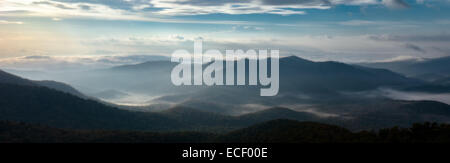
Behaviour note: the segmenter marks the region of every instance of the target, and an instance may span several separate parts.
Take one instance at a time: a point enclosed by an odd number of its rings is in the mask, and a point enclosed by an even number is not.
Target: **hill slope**
[[[65,93],[43,87],[29,86],[23,86],[7,84],[0,84],[0,120],[6,120],[21,121],[25,122],[46,124],[51,126],[65,128],[100,129],[116,129],[139,130],[161,130],[178,128],[183,126],[157,114],[141,113],[127,111],[109,107],[92,100],[87,100]]]
[[[29,86],[41,86],[72,94],[79,97],[85,98],[87,97],[74,88],[67,84],[59,82],[46,80],[42,81],[34,81],[22,78],[18,76],[8,73],[4,71],[0,70],[0,83],[7,84],[11,84]]]
[[[32,86],[26,86],[7,84],[0,84],[0,120],[6,120],[45,124],[54,127],[63,128],[86,129],[111,129],[134,130],[149,130],[153,131],[172,130],[228,130],[248,126],[266,120],[270,120],[280,118],[290,118],[298,120],[307,120],[303,117],[312,117],[310,116],[300,116],[286,115],[284,111],[279,112],[275,111],[238,117],[229,116],[206,112],[188,108],[176,107],[161,113],[145,112],[137,112],[122,110],[102,104],[93,100],[83,99],[69,94],[44,87]],[[298,113],[300,115],[309,113]]]

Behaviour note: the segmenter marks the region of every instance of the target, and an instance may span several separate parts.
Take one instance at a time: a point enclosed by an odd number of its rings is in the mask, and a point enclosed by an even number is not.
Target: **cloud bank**
[[[113,55],[91,56],[54,56],[36,55],[31,56],[27,56],[7,58],[0,59],[0,68],[12,69],[21,70],[33,71],[37,70],[42,71],[55,71],[74,70],[97,69],[106,68],[114,66],[132,64],[136,64],[148,61],[152,61],[169,60],[168,57],[148,55]]]
[[[174,21],[163,17],[168,16],[193,15],[218,14],[270,14],[283,15],[306,14],[305,9],[328,9],[338,5],[356,6],[379,5],[383,5],[393,8],[405,8],[410,6],[402,0],[385,0],[381,1],[375,0],[281,0],[187,0],[154,0],[150,1],[146,0],[1,0],[0,5],[0,15],[23,16],[71,17],[85,17],[109,19],[144,20],[145,21]]]

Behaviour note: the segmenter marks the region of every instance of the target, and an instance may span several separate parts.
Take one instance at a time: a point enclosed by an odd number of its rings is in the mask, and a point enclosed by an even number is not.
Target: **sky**
[[[11,67],[38,62],[42,63],[53,62],[63,63],[88,61],[93,63],[112,56],[120,60],[128,56],[157,55],[169,56],[177,49],[193,50],[193,40],[202,40],[204,49],[216,49],[224,51],[228,49],[279,49],[281,56],[295,55],[315,61],[370,62],[391,61],[420,58],[436,58],[450,55],[450,0],[273,0],[0,0],[0,67]]]

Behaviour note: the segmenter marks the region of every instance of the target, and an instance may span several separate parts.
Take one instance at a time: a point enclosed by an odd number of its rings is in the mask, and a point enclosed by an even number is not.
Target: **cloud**
[[[84,18],[110,20],[124,20],[143,21],[154,22],[177,23],[211,24],[241,24],[246,23],[245,21],[197,20],[191,20],[172,18],[164,15],[177,15],[177,13],[165,13],[168,12],[176,12],[172,10],[166,11],[165,7],[156,7],[148,1],[114,0],[110,0],[106,1],[102,0],[51,0],[47,1],[35,0],[20,1],[12,0],[0,0],[0,6],[5,6],[0,9],[0,15],[7,17],[43,17],[64,19],[73,18]],[[197,11],[202,11],[201,7],[200,7],[194,9],[190,8],[185,9],[190,12]],[[212,11],[202,14],[215,13]],[[150,8],[155,9],[155,10],[148,9]]]
[[[341,5],[359,5],[363,6],[372,5],[378,5],[381,3],[376,0],[285,0],[281,1],[275,0],[180,0],[108,0],[32,0],[22,1],[10,0],[1,0],[0,5],[8,7],[0,9],[1,14],[16,16],[41,16],[65,18],[66,17],[83,17],[125,20],[157,21],[170,22],[178,22],[175,20],[167,20],[161,16],[195,15],[218,14],[229,14],[233,15],[240,14],[268,14],[285,15],[306,14],[305,9],[328,9],[334,6]],[[385,3],[389,5],[398,3]]]
[[[76,8],[73,8],[60,3],[57,3],[49,1],[35,1],[37,2],[33,2],[32,4],[39,5],[48,5],[58,8],[63,9],[67,9],[71,10]]]
[[[180,40],[184,40],[184,37],[179,35],[174,35],[176,36],[171,36],[174,38]]]
[[[83,49],[89,49],[84,54],[90,56],[54,56],[62,53],[30,53],[26,53],[30,56],[0,61],[0,66],[5,65],[12,67],[19,66],[32,68],[33,65],[40,64],[38,67],[47,67],[56,63],[62,66],[66,63],[70,67],[97,65],[106,66],[129,63],[134,63],[146,60],[145,56],[140,57],[141,54],[146,54],[168,56],[176,50],[181,49],[185,49],[192,52],[193,42],[196,38],[201,37],[204,42],[203,50],[216,49],[220,50],[224,53],[223,49],[240,49],[244,50],[255,49],[279,49],[281,56],[297,55],[307,59],[318,61],[323,61],[332,60],[344,62],[366,62],[389,58],[394,60],[406,58],[399,58],[396,56],[421,57],[426,51],[427,57],[439,57],[445,53],[433,49],[444,49],[448,47],[448,42],[441,43],[431,42],[431,44],[423,43],[419,43],[412,41],[383,41],[375,40],[370,35],[363,35],[341,36],[337,35],[331,36],[327,35],[283,36],[257,36],[249,37],[245,36],[225,35],[221,37],[216,37],[216,35],[192,35],[186,34],[182,35],[172,34],[171,35],[147,36],[119,36],[109,37],[103,36],[83,40],[81,45]],[[244,29],[245,25],[238,28]],[[410,50],[418,51],[415,53]],[[16,61],[15,63],[9,61]]]
[[[425,42],[450,42],[450,34],[444,34],[440,34],[420,35],[375,35],[369,36],[370,39],[378,41],[406,41]]]
[[[390,8],[397,9],[404,8],[408,8],[411,6],[402,0],[382,0],[382,3],[386,6]]]
[[[99,62],[107,64],[115,65],[128,64],[133,64],[145,62],[149,61],[164,60],[166,61],[170,59],[167,57],[162,56],[144,55],[118,55],[116,56],[99,56],[94,58],[93,60]]]
[[[418,61],[422,59],[423,59],[423,58],[415,56],[408,56],[402,55],[400,56],[396,56],[392,58],[385,59],[373,61],[376,62],[391,62],[402,61],[406,61],[411,60]]]
[[[362,20],[352,20],[348,21],[340,22],[338,24],[342,25],[353,26],[362,26],[373,25],[377,25],[381,23],[379,22],[372,21]]]
[[[131,10],[134,8],[133,7],[146,4],[149,4],[149,0],[52,0],[54,1],[63,3],[67,3],[86,4],[90,4],[107,6],[113,9]],[[83,7],[86,8],[86,5]]]
[[[114,66],[128,64],[135,64],[144,62],[148,61],[152,61],[169,60],[169,58],[161,56],[145,55],[112,55],[90,56],[54,56],[36,55],[31,56],[24,56],[20,57],[4,58],[0,59],[0,68],[28,70],[57,71],[66,69],[70,69],[72,70],[104,68]]]
[[[367,7],[369,5],[384,5],[390,8],[406,8],[410,6],[402,0],[303,0],[150,0],[54,0],[28,0],[24,1],[10,0],[1,0],[0,6],[7,6],[0,9],[0,14],[4,16],[24,16],[26,17],[33,16],[65,19],[70,18],[85,18],[115,20],[127,20],[176,23],[205,23],[212,24],[223,23],[228,24],[237,22],[227,21],[221,22],[209,20],[184,20],[170,16],[197,15],[220,14],[240,15],[238,14],[263,14],[286,15],[299,15],[308,14],[306,9],[315,9],[326,10],[338,5]],[[347,22],[348,26],[356,23],[365,24],[371,22]]]
[[[153,12],[162,15],[196,15],[215,14],[219,13],[236,15],[234,14],[264,14],[262,13],[271,14],[287,15],[300,14],[305,14],[305,11],[299,11],[299,9],[312,8],[324,9],[329,8],[328,6],[312,5],[297,5],[285,6],[271,5],[265,4],[260,1],[254,0],[244,0],[240,1],[234,0],[216,0],[212,1],[208,0],[186,0],[182,1],[166,0],[156,0],[151,2],[151,6],[154,8],[160,8],[161,10]]]
[[[202,6],[222,6],[228,4],[244,3],[248,3],[252,1],[250,0],[238,0],[240,1],[232,0],[186,0],[184,1],[173,1],[173,3],[178,4],[185,5]]]
[[[23,22],[19,21],[14,21],[0,20],[0,25],[3,24],[14,24],[18,25],[25,24]]]
[[[263,29],[265,28],[256,26],[244,25],[245,26],[240,25],[236,25],[232,27],[232,30],[235,31],[260,31],[265,30]]]
[[[379,96],[380,95],[394,99],[403,100],[417,101],[422,100],[429,100],[442,102],[448,104],[450,104],[450,94],[448,93],[436,93],[436,94],[420,92],[406,92],[389,89],[379,89],[378,92]]]
[[[418,52],[422,53],[426,53],[426,51],[420,47],[411,43],[406,43],[405,46],[407,49],[411,49]]]
[[[187,34],[182,35],[154,36],[142,37],[144,36],[122,37],[101,37],[90,40],[83,43],[87,49],[105,50],[106,49],[114,52],[114,54],[151,54],[169,56],[174,50],[183,49],[192,50],[194,40],[199,37],[203,38],[204,46],[205,49],[241,49],[245,50],[252,49],[279,49],[282,56],[299,55],[305,58],[320,61],[332,60],[348,62],[371,61],[389,58],[393,58],[397,56],[406,55],[414,57],[420,57],[426,52],[428,57],[437,57],[442,56],[444,52],[432,49],[444,49],[448,46],[448,42],[427,42],[405,41],[384,41],[385,38],[378,35],[354,35],[350,36],[328,35],[308,35],[276,36],[257,36],[247,37],[247,35],[238,36],[225,34],[219,37],[214,34],[191,35]],[[252,30],[250,26],[234,26],[235,30]],[[414,53],[410,50],[413,50],[421,53]],[[405,37],[413,37],[411,36],[402,36]],[[407,46],[407,43],[412,44]]]
[[[418,21],[400,21],[380,20],[361,20],[356,19],[352,20],[342,21],[337,23],[338,25],[351,26],[365,26],[376,27],[379,29],[384,29],[403,28],[416,28],[422,26],[427,25],[428,22]],[[439,21],[442,22],[444,21]]]
[[[32,56],[26,56],[22,58],[27,60],[31,59],[51,59],[51,57],[49,56],[43,56],[36,55]]]
[[[421,34],[399,35],[390,34],[380,35],[368,35],[367,38],[376,42],[383,42],[400,47],[400,48],[407,49],[417,52],[418,53],[412,53],[407,51],[402,53],[398,55],[404,55],[405,53],[409,55],[413,55],[422,57],[424,56],[419,54],[427,54],[427,57],[432,57],[430,58],[448,56],[450,51],[449,47],[450,41],[450,35],[445,33],[432,33],[428,34]]]
[[[79,5],[80,8],[84,10],[89,10],[92,8],[90,6],[86,5]]]
[[[326,0],[262,0],[262,3],[268,5],[300,5],[298,4],[305,5],[330,5],[331,3],[330,1]]]

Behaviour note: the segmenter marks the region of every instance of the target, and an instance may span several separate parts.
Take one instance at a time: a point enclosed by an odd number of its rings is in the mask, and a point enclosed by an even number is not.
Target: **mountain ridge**
[[[408,76],[418,76],[426,74],[432,74],[449,76],[450,74],[450,56],[446,56],[444,57],[436,58],[421,60],[408,60],[402,61],[384,62],[366,63],[362,63],[358,64],[363,66],[380,68],[389,69],[396,72],[404,74]]]
[[[71,86],[67,84],[60,82],[48,80],[35,81],[26,79],[6,72],[2,70],[0,70],[0,83],[9,84],[14,84],[28,86],[41,86],[67,93],[69,93],[76,96],[84,98],[89,98]]]

